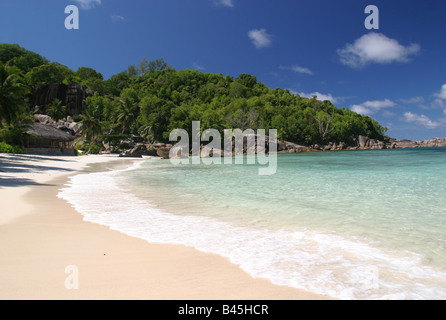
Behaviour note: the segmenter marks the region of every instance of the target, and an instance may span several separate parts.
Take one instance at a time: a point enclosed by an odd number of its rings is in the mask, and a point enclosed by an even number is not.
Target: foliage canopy
[[[271,89],[251,75],[243,74],[235,78],[212,73],[205,73],[194,70],[175,70],[161,58],[150,62],[145,58],[137,65],[130,66],[128,69],[104,81],[102,74],[91,68],[81,67],[75,72],[65,66],[55,63],[51,63],[39,55],[15,45],[0,44],[0,119],[10,122],[23,111],[24,105],[30,112],[34,106],[26,105],[27,92],[31,92],[47,84],[60,83],[77,83],[95,92],[94,96],[87,99],[87,106],[79,117],[84,127],[84,137],[95,142],[99,136],[118,134],[139,135],[150,141],[167,142],[170,133],[173,129],[182,128],[190,132],[192,121],[201,121],[202,129],[212,128],[223,131],[225,129],[278,129],[280,139],[297,143],[310,145],[327,143],[331,141],[350,143],[360,135],[367,136],[372,139],[385,140],[386,129],[373,119],[367,116],[360,115],[346,108],[337,108],[329,101],[319,101],[315,98],[309,99],[280,88]],[[53,101],[48,110],[57,118],[62,118],[65,111],[60,101]]]

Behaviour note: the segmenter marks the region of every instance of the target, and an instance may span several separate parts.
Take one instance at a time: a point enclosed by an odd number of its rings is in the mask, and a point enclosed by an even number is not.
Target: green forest
[[[236,78],[226,75],[200,72],[196,70],[176,70],[162,59],[150,61],[146,58],[108,79],[92,68],[82,67],[75,71],[61,64],[49,61],[40,55],[13,44],[0,44],[0,142],[15,147],[23,147],[24,135],[33,119],[34,107],[32,103],[34,94],[44,87],[53,84],[79,84],[94,93],[86,99],[85,107],[80,114],[74,116],[74,121],[82,123],[82,138],[91,144],[99,145],[110,137],[139,136],[147,143],[168,142],[170,131],[179,128],[191,131],[192,121],[201,121],[201,129],[213,128],[222,131],[226,129],[277,129],[279,139],[303,145],[326,144],[333,141],[351,144],[361,135],[378,140],[386,140],[386,129],[373,119],[356,113],[346,108],[335,107],[331,102],[305,98],[281,88],[270,89],[253,75],[241,74]],[[62,102],[55,99],[46,108],[45,113],[57,121],[67,117],[67,111]]]

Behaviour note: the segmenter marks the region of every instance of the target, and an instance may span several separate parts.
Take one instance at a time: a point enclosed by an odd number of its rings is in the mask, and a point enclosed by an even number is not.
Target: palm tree
[[[94,145],[97,141],[98,136],[102,133],[102,128],[100,120],[93,115],[88,109],[84,114],[80,115],[81,120],[80,122],[82,125],[82,135],[86,140],[90,142],[90,147],[87,153],[89,153]]]
[[[22,113],[24,104],[24,96],[27,90],[22,81],[20,74],[20,70],[14,67],[9,67],[4,65],[0,62],[0,125],[1,127],[4,120],[8,125],[14,120]]]
[[[141,127],[140,126],[139,133],[141,136],[143,138],[151,143],[153,143],[154,132],[153,131],[153,127],[149,125],[145,125]]]
[[[66,106],[62,106],[62,101],[56,98],[55,100],[48,105],[48,109],[46,111],[47,115],[48,115],[56,122],[66,117]]]
[[[121,101],[117,110],[116,118],[116,122],[121,125],[121,133],[124,134],[129,127],[136,121],[138,114],[138,106],[135,104],[129,99],[125,99],[125,101]]]
[[[15,118],[11,121],[3,126],[0,130],[0,135],[3,141],[11,145],[16,146],[23,146],[25,141],[26,132],[32,127],[33,121],[33,116],[29,114],[23,113]]]

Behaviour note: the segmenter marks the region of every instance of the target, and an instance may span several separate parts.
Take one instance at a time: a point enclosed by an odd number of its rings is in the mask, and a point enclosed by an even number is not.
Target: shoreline
[[[0,200],[4,205],[0,219],[0,299],[7,300],[46,300],[50,299],[63,300],[135,299],[156,300],[326,300],[331,298],[288,287],[277,286],[265,279],[255,279],[225,258],[180,245],[151,244],[144,240],[131,237],[103,226],[84,221],[82,216],[65,201],[57,197],[58,192],[67,182],[70,176],[88,172],[95,172],[129,166],[140,159],[124,159],[113,156],[63,157],[0,155],[0,170],[10,173],[0,172]],[[66,290],[65,283],[70,274],[65,273],[68,266],[75,266],[79,272],[79,290]]]

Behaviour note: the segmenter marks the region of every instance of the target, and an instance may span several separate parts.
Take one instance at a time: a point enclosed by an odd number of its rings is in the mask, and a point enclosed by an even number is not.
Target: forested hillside
[[[100,72],[87,67],[82,67],[75,71],[16,45],[0,44],[0,140],[15,145],[20,145],[23,132],[35,112],[48,114],[57,121],[70,115],[74,120],[83,124],[83,137],[93,143],[99,143],[110,135],[136,135],[148,142],[167,142],[170,132],[175,128],[191,129],[192,121],[201,121],[201,128],[226,129],[278,129],[279,139],[306,145],[323,144],[333,141],[350,144],[361,135],[384,141],[386,129],[370,117],[359,115],[346,108],[337,108],[331,102],[305,98],[280,88],[272,89],[260,82],[252,75],[242,74],[235,78],[228,75],[205,73],[194,70],[176,70],[161,59],[150,61],[144,59],[137,65],[130,65],[128,69],[105,80]],[[80,84],[83,90],[88,91],[82,109],[71,115],[62,101],[55,99],[38,108],[33,103],[35,96],[54,84],[65,85]]]

